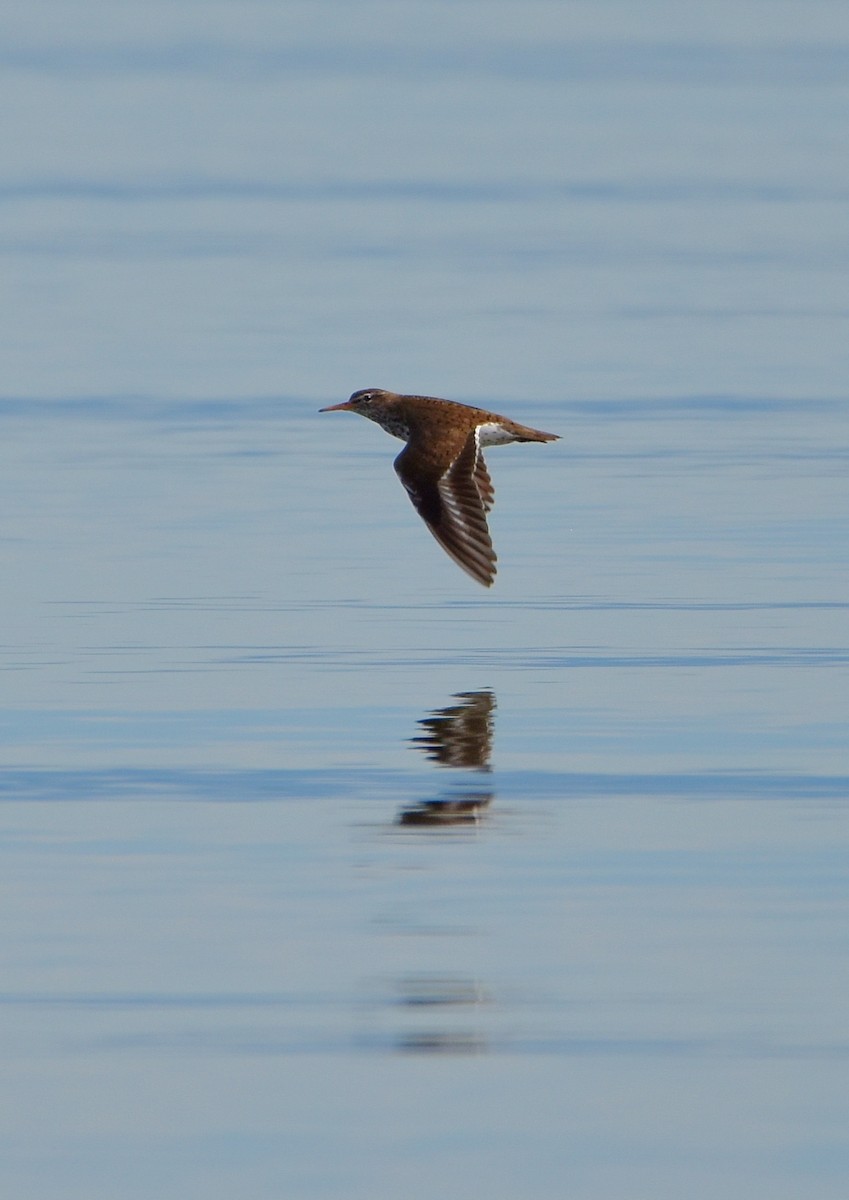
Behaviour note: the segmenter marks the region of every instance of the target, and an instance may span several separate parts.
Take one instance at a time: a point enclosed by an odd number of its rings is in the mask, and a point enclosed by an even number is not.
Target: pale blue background
[[[849,1172],[847,636],[849,275],[849,17],[844,3],[414,3],[64,3],[8,7],[0,19],[0,361],[0,887],[0,1190],[18,1200],[279,1197],[631,1200],[844,1200]],[[491,450],[499,579],[490,594],[461,574],[423,529],[390,468],[399,446],[371,424],[316,410],[365,385],[450,395],[563,434],[560,443]],[[483,688],[496,696],[490,773],[440,769],[412,743],[428,716]],[[403,810],[471,790],[493,796],[477,825],[436,830],[398,825]]]

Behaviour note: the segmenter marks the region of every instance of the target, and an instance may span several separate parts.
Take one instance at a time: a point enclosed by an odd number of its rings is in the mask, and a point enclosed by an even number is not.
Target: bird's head
[[[348,411],[357,412],[365,416],[373,415],[377,408],[384,404],[388,395],[384,390],[375,388],[366,388],[353,393],[347,402],[322,408],[319,412]]]

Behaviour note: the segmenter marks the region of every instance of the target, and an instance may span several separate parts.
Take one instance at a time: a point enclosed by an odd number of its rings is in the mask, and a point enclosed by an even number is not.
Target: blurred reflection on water
[[[397,1034],[395,1048],[401,1053],[456,1054],[477,1054],[486,1052],[489,1048],[487,1036],[470,1021],[463,1022],[463,1014],[476,1010],[490,1003],[490,998],[479,981],[461,976],[428,975],[423,977],[402,977],[396,984],[397,1002],[401,1007],[416,1018],[414,1025],[409,1024]],[[436,1011],[447,1020],[439,1024],[432,1017]]]
[[[422,748],[428,760],[444,767],[469,768],[480,771],[490,771],[496,702],[494,694],[489,690],[485,689],[475,692],[458,693],[455,698],[459,703],[440,708],[418,722],[426,732],[411,739],[412,743]]]
[[[469,1022],[468,1015],[490,1002],[490,996],[479,980],[467,976],[436,974],[402,975],[395,984],[398,1001],[408,1018],[395,1036],[395,1046],[398,1051],[431,1054],[479,1054],[489,1049],[489,1040],[481,1021]],[[418,720],[423,733],[410,739],[412,745],[422,750],[429,761],[441,768],[491,775],[496,699],[491,689],[456,693],[454,701]],[[401,810],[398,819],[400,825],[425,827],[431,830],[478,824],[496,794],[491,784],[485,789],[463,785],[432,798],[423,799]]]
[[[495,696],[489,689],[476,692],[458,693],[455,699],[460,702],[437,710],[418,721],[425,733],[411,739],[412,743],[423,750],[428,760],[440,766],[490,773],[495,706]],[[402,810],[398,819],[404,825],[440,826],[476,823],[496,795],[492,790],[462,788],[439,798],[423,799],[413,807]]]

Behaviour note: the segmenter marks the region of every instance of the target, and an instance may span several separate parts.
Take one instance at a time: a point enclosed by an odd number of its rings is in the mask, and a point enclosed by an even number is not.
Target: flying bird
[[[353,411],[377,423],[389,433],[407,443],[393,465],[412,502],[427,527],[449,556],[476,581],[489,588],[496,575],[496,561],[486,517],[494,502],[494,489],[482,453],[483,447],[514,442],[550,442],[560,436],[533,429],[486,410],[435,397],[399,394],[375,388],[355,391],[348,401],[319,410],[323,412]]]

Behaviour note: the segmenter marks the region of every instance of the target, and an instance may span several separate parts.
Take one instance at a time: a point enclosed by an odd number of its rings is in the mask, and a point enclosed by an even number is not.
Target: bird
[[[351,411],[378,423],[385,431],[407,443],[393,465],[415,508],[434,537],[455,563],[480,584],[489,588],[495,580],[497,561],[486,518],[494,502],[494,488],[483,457],[482,447],[517,442],[547,442],[557,440],[560,436],[525,426],[494,412],[432,396],[399,394],[374,387],[355,391],[346,402],[325,407],[320,412]]]

